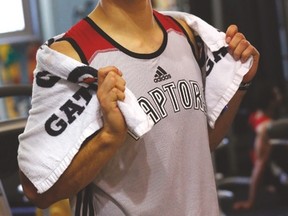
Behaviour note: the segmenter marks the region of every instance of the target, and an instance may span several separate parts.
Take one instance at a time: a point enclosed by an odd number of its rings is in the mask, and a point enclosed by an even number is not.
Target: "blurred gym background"
[[[288,50],[287,42],[288,36],[288,1],[283,0],[153,0],[153,6],[159,10],[178,10],[193,13],[224,32],[230,24],[236,24],[249,40],[261,52],[261,57],[258,74],[253,81],[253,85],[246,95],[234,123],[226,137],[212,156],[215,167],[215,178],[219,188],[219,197],[222,215],[270,216],[283,216],[288,215],[288,161],[287,157],[288,131],[283,133],[283,127],[281,137],[273,140],[273,148],[278,150],[271,157],[265,169],[273,170],[267,175],[263,175],[256,198],[255,205],[247,210],[237,210],[233,208],[233,203],[247,198],[254,164],[253,157],[254,142],[256,135],[249,123],[249,119],[259,100],[260,95],[265,96],[265,92],[259,92],[260,86],[264,83],[270,83],[278,88],[282,96],[282,102],[277,111],[277,119],[287,119],[287,113]],[[0,135],[0,168],[1,172],[0,191],[0,216],[60,215],[61,216],[70,215],[69,203],[65,200],[46,210],[37,209],[24,197],[18,177],[16,160],[17,136],[23,129],[28,113],[30,102],[32,75],[35,64],[35,55],[39,45],[53,36],[66,31],[69,27],[88,14],[96,5],[98,0],[11,0],[9,1],[1,1],[0,6]],[[282,162],[275,167],[276,162],[280,157]]]

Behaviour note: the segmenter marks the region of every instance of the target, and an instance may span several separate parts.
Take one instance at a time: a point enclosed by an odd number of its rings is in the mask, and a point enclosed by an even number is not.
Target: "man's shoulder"
[[[194,32],[184,20],[177,18],[174,19],[180,24],[187,34],[190,41],[195,49],[197,57],[198,55],[199,57],[199,51],[198,51],[195,37],[195,33]]]
[[[69,42],[65,40],[61,40],[63,41],[57,41],[51,44],[50,47],[52,49],[65,55],[74,59],[78,61],[81,61],[79,56],[78,54]]]

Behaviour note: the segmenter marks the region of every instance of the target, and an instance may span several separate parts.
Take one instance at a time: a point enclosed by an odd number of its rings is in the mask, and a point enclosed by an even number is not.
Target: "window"
[[[30,41],[36,40],[40,38],[38,16],[37,11],[37,0],[10,0],[8,1],[0,1],[0,44],[7,43],[12,43]]]

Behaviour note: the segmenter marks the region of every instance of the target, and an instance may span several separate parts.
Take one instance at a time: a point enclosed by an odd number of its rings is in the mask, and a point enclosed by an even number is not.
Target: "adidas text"
[[[154,82],[157,83],[171,78],[171,75],[169,74],[165,74],[167,75],[161,75],[161,76],[154,79]]]

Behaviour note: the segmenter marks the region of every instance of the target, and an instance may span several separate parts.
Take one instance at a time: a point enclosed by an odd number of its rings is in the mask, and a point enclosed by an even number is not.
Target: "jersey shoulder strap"
[[[187,32],[180,22],[174,18],[170,16],[164,15],[156,11],[154,11],[154,15],[168,33],[170,31],[172,30],[176,31],[178,33],[185,35],[190,45],[194,55],[201,69],[203,66],[205,62],[205,55],[202,51],[203,46],[203,42],[199,36],[193,34],[195,33],[191,30],[191,31],[195,38],[195,44],[193,44]],[[197,48],[197,53],[196,51]]]
[[[173,30],[181,34],[185,34],[186,32],[183,28],[173,17],[161,14],[161,13],[155,10],[153,12],[154,16],[159,24],[168,32]]]
[[[76,51],[80,57],[82,62],[88,64],[89,64],[89,59],[98,51],[104,50],[111,49],[115,48],[105,37],[101,29],[88,17],[85,18],[81,20],[66,32],[61,40],[67,40],[73,47]]]

